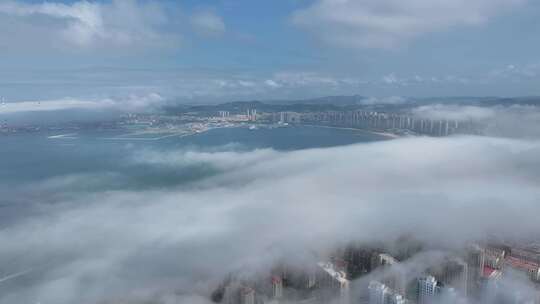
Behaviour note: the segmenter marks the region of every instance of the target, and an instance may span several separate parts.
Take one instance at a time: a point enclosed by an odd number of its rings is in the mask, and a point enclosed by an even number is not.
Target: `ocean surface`
[[[145,140],[137,139],[125,140],[126,131],[86,131],[74,133],[46,132],[0,136],[0,183],[4,185],[17,184],[70,174],[86,174],[94,172],[120,172],[139,176],[142,172],[132,165],[128,165],[123,160],[138,151],[151,150],[159,151],[198,150],[224,151],[235,150],[247,151],[255,149],[270,148],[281,151],[328,147],[383,140],[383,136],[358,130],[352,130],[312,127],[289,127],[283,128],[249,130],[245,128],[227,128],[215,129],[202,133],[184,137],[175,136],[154,140],[150,137]],[[144,172],[147,177],[154,172]],[[166,175],[159,182],[164,182]]]
[[[327,147],[385,140],[384,136],[358,130],[353,130],[313,127],[288,127],[269,129],[228,128],[216,129],[185,137],[173,136],[155,140],[161,135],[144,136],[134,139],[126,139],[127,131],[117,131],[46,132],[8,135],[0,136],[0,228],[8,226],[30,216],[47,214],[55,210],[50,207],[60,202],[76,201],[76,197],[82,193],[90,194],[105,191],[140,191],[164,189],[181,186],[218,174],[219,169],[203,162],[192,163],[176,166],[140,161],[149,153],[155,155],[171,155],[182,159],[183,153],[196,151],[209,152],[250,151],[256,149],[271,149],[282,151]]]

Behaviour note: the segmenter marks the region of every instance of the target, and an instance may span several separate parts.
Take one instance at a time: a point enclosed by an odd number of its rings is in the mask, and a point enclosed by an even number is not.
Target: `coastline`
[[[181,131],[168,131],[152,130],[148,130],[130,133],[125,134],[114,137],[104,137],[100,139],[107,140],[128,140],[151,141],[155,141],[165,139],[171,137],[176,137],[180,138],[202,134],[215,129],[225,128],[227,127],[213,127],[197,131],[187,131],[189,132]],[[160,135],[156,137],[136,137],[143,135]]]
[[[373,134],[378,135],[389,138],[390,139],[394,139],[401,138],[402,136],[392,133],[377,131],[375,131],[363,129],[348,127],[329,126],[317,125],[302,124],[302,126],[310,127],[325,128],[335,129],[348,130],[358,131]]]
[[[199,130],[199,132],[189,132],[185,133],[180,131],[181,132],[160,132],[156,130],[148,131],[142,131],[120,135],[115,137],[106,137],[101,139],[110,140],[127,140],[152,141],[159,140],[171,137],[179,137],[179,138],[197,135],[202,134],[215,129],[228,128],[226,127],[213,127],[203,130]],[[372,134],[384,137],[388,139],[395,139],[404,137],[393,133],[378,131],[369,130],[350,127],[327,126],[321,125],[300,124],[300,126],[318,128],[324,128],[342,130],[348,130],[355,131]],[[136,137],[139,135],[148,135],[150,134],[161,135],[156,137]],[[232,128],[242,127],[240,126],[236,126]]]

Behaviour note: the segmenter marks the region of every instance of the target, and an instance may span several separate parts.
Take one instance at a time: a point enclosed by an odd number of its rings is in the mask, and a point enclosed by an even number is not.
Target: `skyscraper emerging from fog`
[[[255,290],[249,287],[244,287],[240,289],[240,304],[255,304]]]
[[[373,255],[371,262],[371,269],[376,269],[381,267],[382,274],[381,281],[395,291],[400,294],[404,294],[406,289],[406,280],[405,275],[398,262],[395,258],[387,254],[382,253]]]
[[[402,295],[396,293],[384,284],[377,281],[371,281],[368,287],[369,295],[369,304],[403,304],[408,303]]]
[[[318,281],[319,287],[332,291],[335,295],[339,303],[349,303],[349,280],[347,279],[345,271],[336,268],[335,264],[329,263],[320,262],[318,264],[319,268]]]
[[[467,272],[467,296],[477,296],[480,288],[480,283],[483,275],[485,263],[485,253],[483,249],[476,245],[473,245],[468,251],[466,256]]]
[[[391,292],[390,288],[389,288],[385,285],[381,283],[376,281],[371,281],[368,287],[369,297],[369,304],[386,304],[386,299],[390,296]]]
[[[452,287],[463,296],[467,296],[467,290],[468,268],[467,264],[463,261],[457,258],[446,258],[441,264],[434,267],[429,267],[428,272],[438,281],[446,286],[450,286]]]
[[[436,279],[432,276],[428,276],[423,278],[418,279],[417,286],[417,292],[418,304],[434,304],[437,296],[440,291],[440,287]]]
[[[283,285],[282,278],[278,276],[272,276],[271,280],[272,288],[272,298],[277,299],[281,298],[283,295]]]

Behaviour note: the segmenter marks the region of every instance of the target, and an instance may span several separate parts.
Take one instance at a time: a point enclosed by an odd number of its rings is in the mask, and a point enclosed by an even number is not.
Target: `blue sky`
[[[138,1],[134,0],[96,1],[44,1],[2,0],[0,6],[0,96],[13,101],[77,98],[105,99],[156,94],[164,99],[190,103],[225,101],[243,99],[301,98],[325,95],[352,94],[381,97],[394,96],[513,96],[540,95],[540,2],[531,0],[299,0],[260,1],[244,0]]]

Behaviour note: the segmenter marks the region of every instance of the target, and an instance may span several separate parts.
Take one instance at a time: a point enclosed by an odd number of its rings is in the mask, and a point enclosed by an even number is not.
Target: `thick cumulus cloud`
[[[293,16],[293,22],[297,25],[313,32],[326,42],[340,46],[359,48],[390,48],[395,47],[414,38],[430,32],[443,31],[456,26],[473,26],[485,23],[491,18],[515,6],[527,2],[523,0],[436,0],[416,0],[410,1],[388,0],[319,0],[307,8],[296,12]]]
[[[408,231],[421,240],[444,246],[461,246],[465,241],[481,239],[487,233],[533,236],[540,228],[537,220],[540,176],[540,142],[482,137],[454,137],[439,139],[413,138],[332,148],[281,152],[271,150],[235,151],[181,151],[177,153],[150,151],[127,155],[123,162],[187,170],[191,165],[203,164],[215,170],[209,177],[176,186],[146,190],[125,189],[74,193],[68,197],[58,196],[50,206],[41,206],[41,212],[4,226],[0,229],[0,269],[4,275],[0,282],[0,303],[139,303],[152,298],[158,303],[205,303],[212,286],[230,270],[263,269],[285,253],[289,256],[300,255],[307,250],[324,250],[343,241],[372,241],[391,240]],[[39,184],[42,198],[46,198],[48,184],[52,193],[61,192],[64,184],[68,189],[73,177]],[[9,200],[9,192],[3,188],[2,200]],[[77,175],[77,183],[83,183],[84,175]],[[22,185],[29,191],[36,185]],[[114,173],[107,173],[106,179],[114,178]],[[87,176],[92,180],[100,176]]]
[[[7,48],[21,48],[39,45],[41,49],[45,47],[55,49],[88,49],[92,50],[101,49],[137,49],[173,47],[179,43],[179,36],[173,32],[162,30],[172,22],[161,4],[152,2],[132,0],[115,0],[111,2],[83,1],[77,1],[70,4],[58,2],[27,3],[20,1],[7,0],[0,3],[1,28],[10,29],[0,34],[1,43]]]

